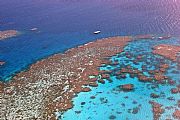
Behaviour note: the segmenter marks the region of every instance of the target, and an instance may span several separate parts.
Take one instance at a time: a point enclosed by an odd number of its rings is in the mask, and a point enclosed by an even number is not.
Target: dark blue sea
[[[172,105],[173,109],[166,110],[160,119],[163,120],[167,118],[173,119],[171,116],[175,109],[179,109],[177,106],[177,102],[179,98],[178,94],[172,95],[170,91],[173,88],[177,85],[180,77],[179,69],[176,62],[170,61],[157,55],[152,54],[152,46],[159,44],[167,44],[180,45],[180,0],[0,0],[0,31],[13,29],[19,31],[21,34],[15,37],[0,41],[0,61],[5,61],[6,63],[0,67],[0,81],[9,81],[15,74],[28,68],[28,66],[40,60],[56,53],[62,53],[68,49],[100,38],[120,35],[121,36],[132,36],[146,34],[152,34],[156,36],[169,35],[173,37],[169,39],[160,41],[158,40],[150,41],[148,40],[134,41],[130,43],[124,48],[124,52],[112,57],[110,60],[120,62],[117,66],[108,65],[99,69],[102,70],[111,70],[120,69],[123,64],[130,65],[137,69],[141,69],[142,65],[146,65],[153,70],[159,59],[168,64],[171,68],[167,71],[166,75],[177,82],[174,86],[166,85],[157,85],[156,89],[151,89],[155,84],[139,82],[138,78],[131,78],[127,73],[126,80],[118,80],[116,76],[111,76],[112,83],[107,82],[103,85],[99,83],[97,88],[92,88],[91,92],[78,94],[73,100],[74,107],[64,113],[59,112],[57,115],[60,119],[69,120],[104,120],[108,119],[127,120],[153,120],[152,106],[148,103],[151,99],[163,105],[164,108]],[[133,57],[132,59],[126,58],[124,54],[126,52],[131,53],[136,56],[143,54],[146,59],[140,62],[136,65],[132,63]],[[124,93],[116,90],[117,86],[123,84],[135,84],[135,91]],[[152,99],[149,95],[152,93],[160,94],[160,98],[156,99]],[[132,113],[133,108],[138,108],[139,112],[133,115]],[[102,32],[96,35],[92,33],[98,30]],[[29,30],[33,28],[37,28],[36,31]],[[92,101],[91,96],[92,96],[96,96]],[[174,99],[169,101],[168,98]],[[82,106],[82,102],[85,104]]]

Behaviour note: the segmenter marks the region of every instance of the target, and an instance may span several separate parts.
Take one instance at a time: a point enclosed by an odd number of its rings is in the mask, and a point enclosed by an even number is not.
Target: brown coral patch
[[[164,109],[162,109],[162,105],[153,101],[149,101],[149,102],[152,106],[152,108],[153,116],[154,120],[160,120],[158,119],[162,116],[160,115],[164,113]]]
[[[171,60],[176,61],[177,61],[177,55],[180,51],[180,46],[173,45],[161,44],[162,45],[155,46],[153,52],[155,54],[157,54],[165,57]]]
[[[6,30],[4,31],[0,31],[0,40],[3,40],[7,38],[13,37],[18,35],[18,31],[14,30]]]
[[[174,114],[173,112],[173,117],[177,119],[180,119],[180,110],[175,110]]]

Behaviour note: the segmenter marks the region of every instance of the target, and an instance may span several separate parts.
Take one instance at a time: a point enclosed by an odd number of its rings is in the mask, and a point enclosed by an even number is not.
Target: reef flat
[[[74,105],[73,108],[68,110],[61,115],[61,113],[59,119],[65,120],[74,119],[87,119],[91,120],[102,119],[120,119],[124,120],[127,119],[132,120],[136,119],[153,120],[175,119],[179,117],[179,101],[179,78],[178,63],[179,55],[174,52],[174,49],[169,50],[172,55],[177,56],[175,61],[159,54],[154,54],[155,47],[163,44],[173,46],[179,47],[179,40],[175,38],[175,39],[168,36],[157,37],[153,35],[137,35],[139,36],[134,36],[132,41],[124,48],[123,52],[111,57],[107,58],[109,62],[100,66],[99,70],[100,68],[101,77],[98,78],[97,87],[92,89],[92,91],[85,93],[81,92],[72,100]]]
[[[6,63],[4,61],[0,61],[0,66],[4,65]]]
[[[0,40],[3,40],[9,38],[14,37],[18,35],[18,31],[14,30],[6,30],[4,31],[0,31]]]
[[[18,74],[8,83],[0,83],[0,97],[1,103],[0,112],[1,110],[0,118],[5,119],[56,119],[55,112],[64,111],[68,109],[72,108],[72,104],[71,99],[76,95],[75,93],[83,92],[87,92],[91,90],[88,86],[97,86],[96,82],[98,78],[89,78],[89,76],[97,76],[100,74],[97,67],[109,62],[105,58],[116,54],[122,52],[124,47],[133,38],[129,37],[110,37],[112,38],[107,38],[88,43],[79,47],[70,49],[63,54],[57,54],[42,60],[32,65],[31,65],[29,69]],[[105,73],[104,78],[109,77]]]
[[[174,45],[160,44],[162,45],[155,46],[154,49],[153,53],[156,54],[162,55],[163,56],[174,61],[178,61],[177,58],[178,54],[180,54],[180,46]]]
[[[112,83],[111,87],[106,87],[108,89],[115,85],[112,92],[115,93],[121,92],[119,96],[130,93],[136,95],[141,93],[137,91],[141,91],[144,95],[150,93],[149,98],[147,99],[142,97],[143,95],[136,99],[133,99],[133,104],[140,104],[131,109],[128,109],[127,113],[131,113],[135,115],[141,113],[139,112],[148,109],[143,107],[149,104],[152,115],[151,119],[157,120],[168,113],[164,112],[170,110],[174,112],[169,114],[175,118],[179,118],[179,112],[178,105],[165,106],[156,99],[161,99],[173,101],[177,103],[177,100],[168,94],[177,96],[180,92],[180,87],[179,82],[166,75],[168,71],[171,67],[165,59],[155,55],[155,53],[175,62],[178,62],[178,56],[179,46],[176,46],[167,44],[161,45],[170,37],[161,37],[161,39],[157,38],[152,35],[141,35],[133,37],[128,36],[120,37],[121,36],[100,39],[68,50],[62,54],[56,54],[33,64],[25,71],[19,73],[6,83],[0,83],[0,99],[1,103],[0,110],[0,118],[5,119],[37,119],[39,120],[50,119],[54,120],[62,117],[56,113],[63,113],[70,109],[74,108],[72,99],[76,97],[79,92],[84,93],[91,92],[92,88],[95,87],[99,88],[99,84],[108,85],[107,82]],[[167,91],[165,92],[158,93],[159,86],[163,86],[164,84]],[[109,101],[105,98],[100,98],[101,103],[105,104]],[[130,104],[128,99],[131,95],[122,97]],[[108,119],[115,119],[116,115],[111,115]],[[145,102],[139,103],[138,99],[145,99]],[[87,104],[87,102],[81,101],[81,106]],[[165,50],[168,50],[168,54],[162,54]],[[96,96],[91,96],[90,99],[96,99]],[[80,114],[81,111],[75,111],[76,114]],[[125,103],[121,103],[122,107],[125,107]],[[158,51],[160,46],[162,52]],[[173,59],[169,57],[172,53]],[[177,70],[172,72],[176,74]],[[115,83],[119,81],[123,83]],[[119,115],[123,112],[118,112]],[[151,44],[147,44],[148,41]],[[149,45],[148,47],[143,45]],[[142,88],[144,90],[138,90]],[[104,67],[105,69],[100,69]],[[112,70],[110,66],[112,66]],[[169,108],[173,108],[173,110]]]

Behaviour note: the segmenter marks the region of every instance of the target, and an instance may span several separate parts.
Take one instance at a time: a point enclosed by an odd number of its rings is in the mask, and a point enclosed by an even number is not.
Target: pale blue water
[[[92,88],[92,91],[87,93],[81,93],[76,97],[73,100],[74,107],[66,112],[62,114],[60,118],[63,120],[70,120],[74,119],[81,120],[97,120],[101,119],[106,120],[110,119],[110,116],[114,115],[116,120],[152,120],[153,118],[152,107],[149,101],[154,101],[159,103],[163,105],[162,109],[163,108],[172,106],[174,108],[169,110],[165,109],[165,113],[161,116],[160,120],[165,120],[166,118],[173,119],[172,114],[176,108],[178,110],[177,102],[179,99],[179,94],[171,94],[171,88],[173,88],[179,84],[180,72],[177,67],[177,63],[168,60],[160,56],[154,55],[151,52],[154,45],[162,44],[163,43],[180,45],[180,41],[179,38],[171,38],[173,39],[158,41],[160,40],[152,40],[154,41],[146,40],[142,40],[129,43],[129,45],[124,48],[126,51],[113,57],[110,59],[111,61],[118,60],[120,65],[112,66],[108,65],[99,69],[102,70],[116,70],[113,72],[116,72],[125,65],[130,65],[135,68],[142,69],[142,65],[147,65],[147,70],[154,70],[159,63],[160,65],[160,61],[171,65],[166,74],[167,76],[176,81],[175,85],[164,84],[162,85],[155,83],[147,83],[141,82],[136,78],[131,78],[127,73],[127,78],[123,79],[117,79],[115,75],[111,75],[111,80],[114,82],[109,83],[106,79],[106,83],[104,85],[100,84],[97,88]],[[135,88],[133,91],[127,92],[119,91],[118,86],[125,84],[134,84]],[[132,60],[139,55],[143,55],[143,61],[139,61],[137,65],[133,64]],[[150,93],[155,93],[161,96],[154,99],[150,97]],[[134,57],[130,59],[125,57],[125,52],[128,52],[134,56]],[[132,113],[134,107],[140,108],[137,114]],[[173,97],[174,100],[168,100],[167,97]],[[173,69],[179,72],[177,73],[172,73]],[[95,96],[95,99],[91,99],[91,96]],[[82,102],[85,102],[85,104],[81,105]],[[155,86],[159,86],[155,88],[151,88]]]

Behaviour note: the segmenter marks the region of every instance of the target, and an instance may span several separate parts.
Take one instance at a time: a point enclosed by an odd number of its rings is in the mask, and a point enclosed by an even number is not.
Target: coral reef
[[[18,35],[18,31],[14,30],[6,30],[4,31],[0,31],[0,40],[3,40],[7,38],[14,37]]]
[[[88,86],[90,85],[96,87],[97,76],[101,75],[103,79],[109,78],[109,74],[100,73],[97,66],[101,66],[103,63],[107,63],[107,59],[101,59],[103,58],[114,55],[123,51],[123,47],[130,41],[132,40],[131,37],[110,37],[112,38],[107,38],[88,43],[84,45],[73,48],[68,50],[63,54],[57,54],[37,62],[30,66],[29,70],[18,73],[9,83],[0,84],[0,93],[1,103],[0,112],[1,110],[0,118],[5,119],[37,119],[41,120],[48,119],[56,119],[55,112],[62,111],[72,108],[73,105],[71,101],[76,94],[80,92],[87,92],[91,90]],[[94,76],[96,77],[90,80],[89,76]],[[103,83],[102,79],[100,82]]]

